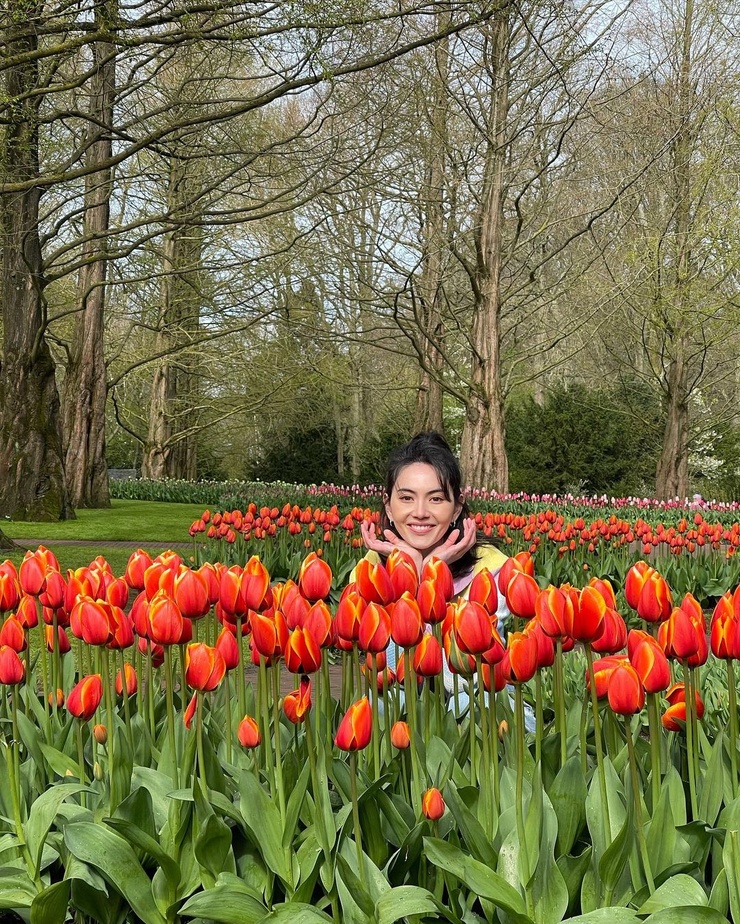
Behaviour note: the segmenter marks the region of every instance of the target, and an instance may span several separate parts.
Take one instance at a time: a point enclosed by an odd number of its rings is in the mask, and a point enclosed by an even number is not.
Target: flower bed
[[[0,782],[0,907],[49,924],[74,914],[77,921],[368,921],[659,922],[740,920],[740,818],[734,661],[740,654],[740,593],[720,595],[708,627],[702,608],[691,594],[675,601],[665,577],[644,561],[627,569],[620,595],[638,627],[628,632],[609,581],[593,578],[581,588],[538,584],[528,551],[510,560],[497,578],[480,574],[465,601],[450,602],[451,579],[445,565],[433,561],[420,578],[401,554],[383,567],[364,562],[336,605],[327,604],[335,577],[317,554],[299,563],[291,581],[275,584],[262,561],[188,567],[172,552],[151,561],[143,551],[132,554],[125,576],[114,576],[102,558],[64,577],[53,554],[42,548],[27,555],[18,572],[7,562],[0,566],[0,666],[6,771]],[[708,672],[725,680],[727,727],[717,719],[706,686]],[[516,618],[505,644],[498,636],[494,614],[500,592]],[[389,648],[400,656],[393,670],[386,661]],[[254,684],[245,681],[248,662],[257,675]]]

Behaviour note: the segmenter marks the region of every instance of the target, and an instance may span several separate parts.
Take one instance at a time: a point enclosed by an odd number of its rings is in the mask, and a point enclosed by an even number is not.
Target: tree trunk
[[[426,198],[424,238],[423,273],[420,284],[421,296],[421,352],[422,370],[417,396],[414,424],[415,432],[434,430],[444,434],[442,374],[445,361],[439,348],[443,344],[444,336],[441,306],[443,297],[444,257],[447,247],[445,223],[445,173],[447,157],[448,134],[447,125],[449,54],[449,39],[443,39],[435,45],[435,70],[431,103],[429,165]],[[449,25],[449,10],[438,14],[438,25],[442,31]]]
[[[76,507],[106,507],[110,505],[105,438],[106,384],[107,372],[104,351],[104,316],[106,293],[107,255],[111,188],[111,168],[94,169],[110,162],[112,150],[111,135],[115,89],[115,46],[107,41],[92,45],[95,67],[91,81],[88,141],[85,165],[95,171],[86,176],[83,259],[78,279],[78,311],[69,365],[65,381],[63,426],[67,482],[72,504]],[[116,20],[116,6],[116,2],[95,6],[96,23],[101,32]]]
[[[508,460],[506,455],[504,405],[500,366],[500,322],[501,300],[500,283],[504,216],[503,212],[506,146],[505,131],[508,109],[509,81],[508,67],[509,15],[505,7],[490,21],[491,63],[492,84],[489,117],[489,139],[485,165],[479,220],[475,235],[477,265],[474,283],[474,316],[471,342],[473,351],[470,386],[461,446],[461,463],[467,483],[481,487],[493,487],[500,491],[508,490]]]
[[[195,438],[198,428],[198,413],[196,405],[198,358],[196,348],[190,347],[199,330],[202,293],[202,231],[198,223],[196,185],[186,159],[173,157],[170,173],[170,213],[178,224],[165,236],[163,264],[162,300],[156,350],[162,357],[156,366],[152,385],[148,437],[142,461],[142,477],[158,480],[164,478],[194,479],[197,475],[196,443]]]
[[[3,351],[0,369],[0,514],[14,519],[48,521],[75,517],[67,495],[63,462],[59,397],[56,384],[54,363],[45,336],[44,271],[38,231],[40,189],[23,185],[38,177],[38,103],[37,30],[43,4],[26,4],[22,14],[4,12],[3,17],[6,53],[16,60],[5,71],[5,125],[2,168],[4,187],[1,199],[3,243],[2,309],[3,329]]]
[[[690,389],[685,328],[694,321],[691,316],[692,257],[690,236],[692,217],[691,166],[695,141],[695,130],[692,123],[693,96],[694,92],[691,71],[691,55],[693,28],[693,0],[686,0],[680,64],[678,71],[678,124],[672,151],[673,157],[672,171],[674,204],[675,273],[672,296],[676,323],[668,325],[667,335],[670,346],[670,359],[665,381],[666,399],[666,420],[662,448],[656,471],[656,495],[660,498],[684,497],[688,496],[689,414]]]

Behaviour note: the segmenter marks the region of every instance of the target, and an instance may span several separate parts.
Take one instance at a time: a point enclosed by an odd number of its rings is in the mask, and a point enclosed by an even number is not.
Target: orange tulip
[[[311,552],[304,560],[299,570],[298,583],[301,592],[305,598],[313,602],[325,599],[330,593],[332,581],[332,573],[331,568],[327,562],[317,556],[315,552]]]
[[[26,595],[22,595],[18,605],[16,615],[24,627],[24,628],[29,629],[36,627],[38,624],[38,613],[37,602],[33,597]]]
[[[211,607],[208,591],[208,585],[204,576],[198,572],[183,566],[175,577],[172,595],[183,617],[194,620],[204,617],[209,611]]]
[[[514,570],[508,584],[504,590],[508,608],[513,615],[526,619],[532,618],[535,614],[535,603],[540,590],[534,577],[524,572]]]
[[[320,648],[328,648],[334,643],[335,633],[331,613],[327,605],[323,600],[319,600],[311,606],[303,622],[303,628],[311,634]]]
[[[671,679],[670,668],[666,655],[659,643],[650,634],[637,630],[630,630],[628,637],[628,653],[630,662],[638,674],[647,693],[657,693],[667,689]]]
[[[370,743],[372,732],[372,711],[368,698],[364,697],[352,704],[341,721],[336,734],[334,743],[340,749],[346,751],[355,751],[363,749]]]
[[[21,683],[25,677],[25,666],[17,651],[8,645],[4,644],[0,646],[0,684],[11,685],[15,685]]]
[[[422,797],[422,812],[425,817],[430,820],[435,821],[439,820],[444,814],[445,810],[445,804],[441,793],[438,788],[433,787],[426,790]]]
[[[20,586],[17,578],[14,574],[5,572],[0,572],[0,612],[8,612],[16,609],[20,600]]]
[[[239,651],[237,641],[233,631],[227,626],[223,626],[215,644],[216,649],[220,652],[224,660],[227,672],[233,670],[238,666],[239,660]]]
[[[163,590],[158,590],[150,600],[147,610],[147,634],[149,639],[157,644],[166,645],[178,644],[183,634],[184,624],[183,616],[174,600]]]
[[[214,690],[221,682],[226,672],[226,666],[223,656],[216,648],[199,642],[187,645],[185,662],[186,668],[185,675],[186,683],[196,691],[207,692]]]
[[[22,591],[30,596],[37,596],[45,589],[48,567],[48,562],[45,554],[40,554],[40,550],[33,552],[29,549],[25,554],[19,569],[19,581]]]
[[[685,687],[681,682],[670,687],[666,694],[666,698],[669,704],[661,719],[663,727],[670,731],[681,731],[685,728],[687,715]],[[698,719],[702,719],[704,712],[704,704],[697,689],[695,693],[696,715]]]
[[[694,618],[684,609],[677,607],[672,610],[669,620],[661,625],[658,638],[669,658],[675,658],[682,661],[686,661],[700,651],[702,642],[700,636],[706,634]]]
[[[128,561],[125,574],[125,579],[128,585],[133,589],[140,591],[144,590],[144,575],[147,568],[152,564],[152,560],[148,553],[141,549],[139,549],[132,553]]]
[[[102,678],[100,674],[92,674],[82,678],[73,688],[66,699],[66,707],[69,713],[79,719],[87,721],[94,715],[101,701],[103,693]]]
[[[276,611],[272,617],[262,613],[256,612],[251,613],[252,644],[256,652],[269,660],[280,657],[286,646],[289,634],[284,617],[280,611]]]
[[[419,676],[428,677],[437,676],[442,673],[443,663],[442,650],[438,640],[434,635],[428,633],[424,635],[414,651],[413,665],[415,673]]]
[[[599,590],[590,584],[583,588],[578,596],[578,605],[574,609],[574,617],[573,630],[570,634],[576,641],[587,642],[592,642],[598,639],[603,631],[607,605],[605,598]]]
[[[59,609],[64,606],[66,591],[66,583],[61,573],[57,570],[47,569],[44,587],[38,596],[42,605],[51,609]]]
[[[610,708],[617,714],[626,715],[632,715],[641,711],[645,702],[645,690],[635,669],[628,662],[616,666],[609,679],[608,690],[608,700]]]
[[[627,643],[628,633],[626,623],[619,613],[614,609],[607,607],[604,613],[603,625],[601,633],[592,643],[592,650],[600,654],[611,654],[622,650]]]
[[[447,662],[450,669],[453,673],[468,677],[472,676],[476,669],[476,663],[475,659],[472,655],[462,652],[457,643],[455,635],[451,630],[443,635],[443,643]]]
[[[723,595],[718,602],[713,613],[711,625],[711,649],[715,657],[722,659],[740,659],[740,635],[739,622],[735,614],[730,594]]]
[[[369,603],[362,614],[359,626],[358,646],[362,651],[376,653],[383,651],[387,648],[391,635],[391,618],[386,609],[378,603]]]
[[[286,716],[291,723],[296,725],[304,721],[312,706],[312,687],[311,680],[306,676],[302,676],[298,689],[286,694],[283,701],[283,708]]]
[[[654,622],[665,620],[670,616],[672,608],[672,595],[667,583],[657,571],[653,571],[646,576],[637,605],[637,613],[644,620]]]
[[[618,654],[605,657],[594,661],[593,668],[597,699],[602,699],[607,696],[610,679],[615,669],[620,666],[628,663],[627,655]],[[590,679],[587,671],[586,673],[586,688],[590,690]]]
[[[393,591],[393,600],[397,599],[405,592],[416,595],[419,584],[419,577],[416,566],[412,558],[406,553],[398,549],[393,549],[386,562],[386,569],[390,578]]]
[[[27,640],[24,628],[20,620],[15,616],[12,615],[7,617],[0,630],[0,646],[8,646],[18,653],[24,651],[27,647]]]
[[[47,651],[53,652],[57,646],[60,654],[65,654],[69,652],[71,648],[69,638],[64,628],[60,625],[57,626],[56,641],[52,624],[44,626]]]
[[[479,603],[488,613],[492,615],[496,613],[498,606],[498,591],[495,578],[492,571],[485,569],[474,576],[468,591],[467,597],[470,602]]]
[[[322,651],[310,631],[300,627],[293,630],[288,636],[283,655],[287,669],[292,673],[303,674],[313,673],[320,668],[322,660]]]
[[[247,607],[241,589],[243,570],[238,566],[233,566],[221,572],[219,590],[219,603],[223,613],[231,619],[244,617],[247,613]]]
[[[392,725],[390,735],[391,743],[397,750],[407,750],[410,746],[410,729],[408,724],[404,721],[397,721]]]
[[[382,563],[373,563],[364,558],[358,562],[355,571],[355,578],[356,590],[367,603],[375,602],[385,606],[394,599],[393,585],[386,569]]]
[[[311,609],[311,604],[307,598],[303,596],[297,584],[289,580],[284,585],[273,588],[273,601],[276,608],[283,612],[287,625],[290,630],[303,625]],[[319,601],[323,604],[323,600]]]
[[[508,679],[515,683],[523,683],[531,679],[536,672],[538,667],[537,662],[538,646],[536,638],[521,632],[513,632],[508,635],[506,656],[501,663],[508,674]]]
[[[450,569],[447,563],[435,557],[431,557],[424,565],[421,575],[421,581],[431,580],[436,586],[446,601],[450,601],[454,595],[454,580]]]
[[[335,614],[334,627],[338,639],[350,643],[358,641],[361,616],[367,604],[353,585],[348,585],[342,595]]]
[[[127,695],[132,696],[137,692],[138,686],[138,680],[136,672],[132,664],[126,662],[123,669],[125,677]],[[123,678],[121,670],[116,673],[115,684],[115,690],[117,695],[122,696],[124,687],[123,682]]]
[[[493,630],[491,616],[481,604],[462,599],[455,607],[453,617],[453,625],[452,629],[459,649],[466,654],[478,655],[490,649],[493,639]]]
[[[258,725],[255,719],[249,715],[245,715],[238,726],[237,735],[240,745],[245,748],[250,749],[258,747],[261,742],[261,736]]]
[[[566,590],[550,585],[544,590],[538,593],[535,602],[535,611],[536,617],[543,631],[552,638],[562,638],[571,636],[574,622],[573,599]]]
[[[405,592],[393,605],[390,615],[391,625],[391,636],[396,644],[403,648],[409,648],[419,643],[423,634],[423,626],[420,609],[414,597]]]
[[[447,608],[447,602],[441,588],[432,580],[427,579],[421,582],[416,592],[416,598],[423,621],[428,624],[436,624],[444,620]]]
[[[109,609],[108,605],[94,600],[84,595],[80,595],[70,615],[70,624],[73,635],[91,645],[107,645],[112,636],[112,632]]]
[[[637,610],[640,597],[643,587],[648,576],[655,571],[646,561],[641,560],[635,563],[629,570],[625,579],[625,595],[627,602],[631,609]]]
[[[589,586],[593,587],[604,599],[608,609],[616,610],[616,597],[612,585],[608,579],[596,578],[590,578]]]

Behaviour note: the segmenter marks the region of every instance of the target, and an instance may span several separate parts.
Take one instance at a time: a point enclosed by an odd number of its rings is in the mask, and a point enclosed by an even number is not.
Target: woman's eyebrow
[[[415,494],[418,492],[414,489],[404,487],[396,485],[394,489],[398,492],[411,493]],[[444,490],[441,486],[425,492],[428,494],[432,494],[441,493],[446,495]]]

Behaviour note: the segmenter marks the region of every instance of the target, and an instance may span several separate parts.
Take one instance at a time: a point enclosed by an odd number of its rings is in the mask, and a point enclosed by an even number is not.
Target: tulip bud
[[[422,812],[425,817],[430,820],[435,821],[439,820],[444,815],[445,809],[445,804],[441,793],[436,787],[432,787],[423,794],[422,801]]]
[[[390,736],[393,747],[400,750],[404,750],[410,748],[410,730],[408,724],[403,721],[396,721],[392,727]]]
[[[106,745],[108,738],[108,734],[106,726],[99,723],[93,726],[93,735],[97,743],[101,745]]]
[[[238,726],[237,737],[242,747],[249,749],[259,746],[261,742],[261,737],[258,724],[254,718],[246,714]]]
[[[351,705],[340,723],[335,738],[335,745],[343,751],[354,751],[364,749],[370,743],[372,732],[372,712],[368,698],[364,697]]]

